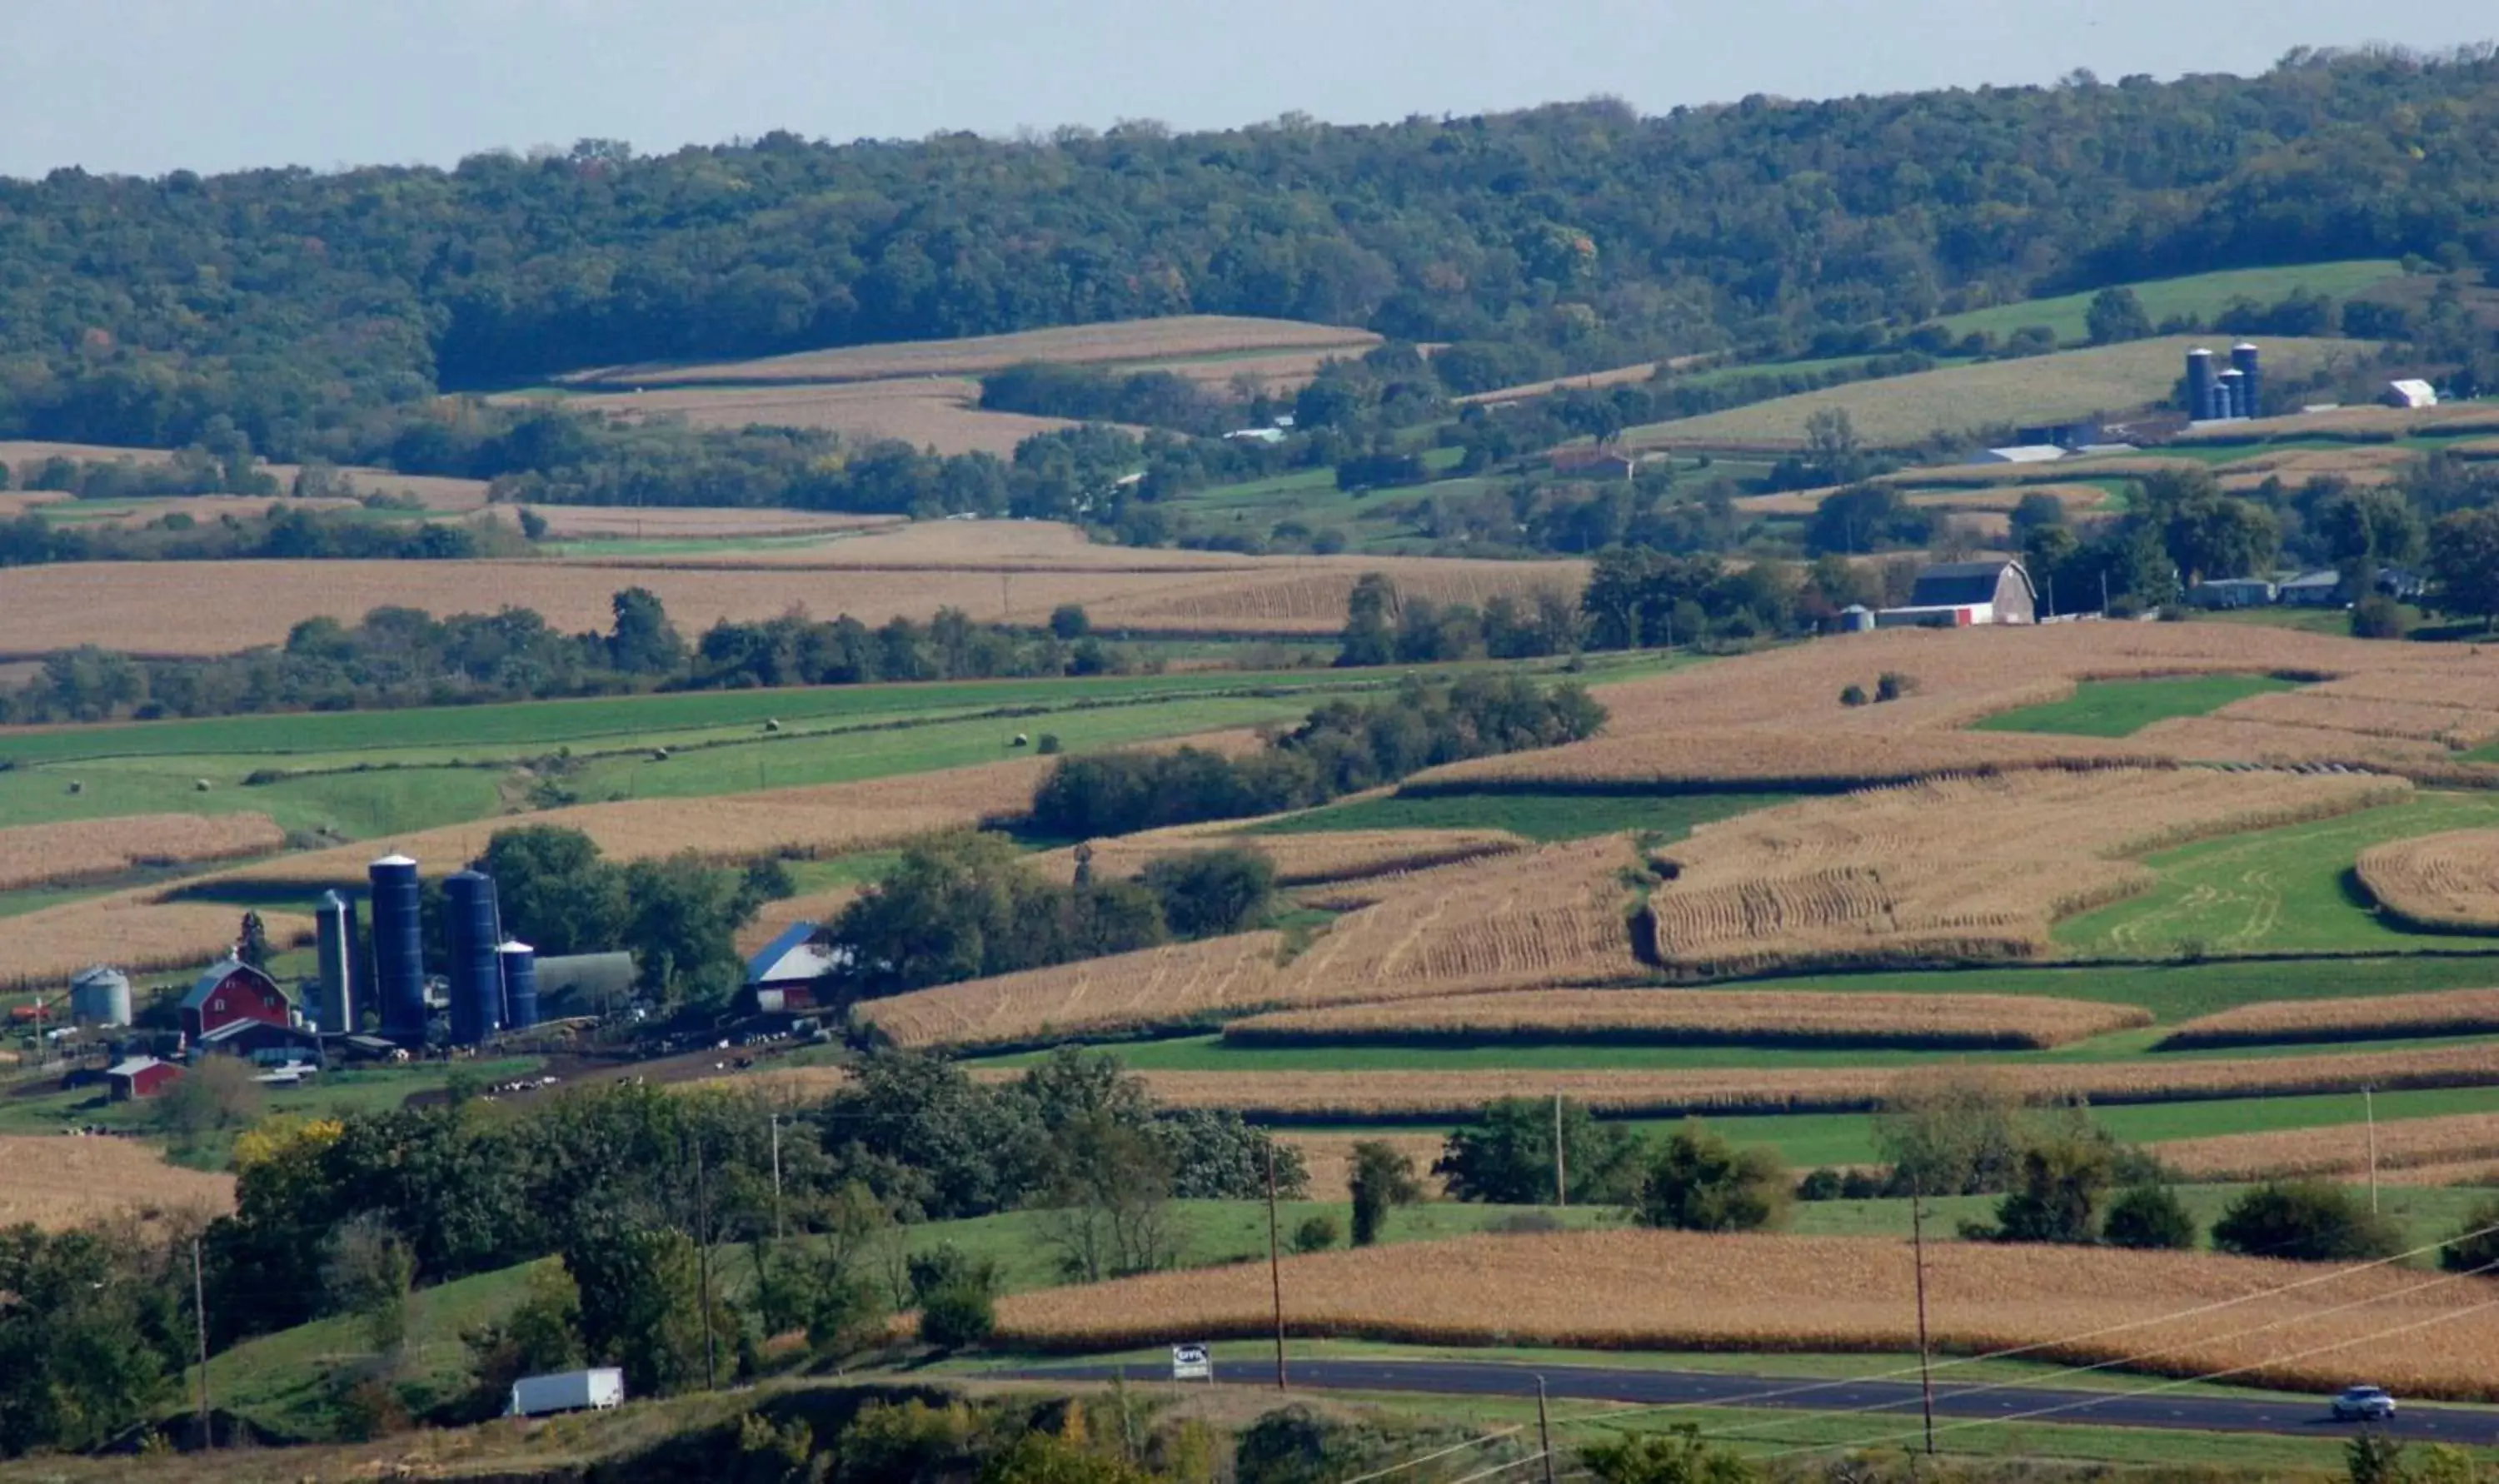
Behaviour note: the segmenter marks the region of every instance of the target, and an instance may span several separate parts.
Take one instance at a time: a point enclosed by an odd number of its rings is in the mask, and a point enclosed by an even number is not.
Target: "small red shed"
[[[283,1027],[291,1024],[291,1001],[269,975],[231,956],[208,968],[179,1003],[181,1028],[194,1043],[227,1025],[247,1020]]]
[[[184,1074],[179,1065],[147,1056],[137,1056],[117,1062],[108,1069],[106,1074],[111,1101],[127,1101],[154,1097]]]

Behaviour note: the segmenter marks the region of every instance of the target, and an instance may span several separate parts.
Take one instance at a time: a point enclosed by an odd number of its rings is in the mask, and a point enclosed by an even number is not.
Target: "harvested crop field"
[[[1282,1283],[1286,1328],[1299,1335],[1447,1344],[1542,1345],[1598,1348],[1899,1351],[1916,1344],[1911,1246],[1896,1240],[1603,1231],[1564,1235],[1485,1237],[1287,1258]],[[2488,1319],[2499,1284],[2396,1269],[2364,1269],[2293,1288],[2328,1269],[2207,1254],[1945,1242],[1928,1249],[1926,1278],[1932,1337],[1945,1351],[1970,1354],[2036,1344],[2038,1358],[2185,1375],[2227,1371],[2245,1383],[2329,1390],[2364,1373],[2403,1394],[2482,1401],[2499,1395]],[[1107,1350],[1159,1343],[1175,1333],[1228,1339],[1272,1332],[1268,1274],[1252,1264],[1014,1295],[998,1304],[999,1339],[1034,1348]]]
[[[675,420],[698,429],[738,429],[760,426],[828,430],[857,444],[891,439],[949,455],[982,452],[1005,459],[1027,437],[1079,426],[1074,420],[981,409],[979,382],[953,377],[915,377],[909,379],[821,384],[786,383],[763,386],[690,385],[625,391],[584,392],[550,398],[543,394],[512,394],[505,401],[552,403],[573,412],[594,413],[622,421]]]
[[[1361,1142],[1382,1142],[1411,1160],[1428,1200],[1441,1198],[1443,1182],[1428,1172],[1445,1147],[1442,1136],[1380,1132],[1371,1135],[1294,1132],[1279,1134],[1279,1142],[1299,1152],[1309,1178],[1309,1199],[1323,1201],[1348,1201],[1353,1155],[1352,1145]]]
[[[1655,1117],[1705,1114],[1869,1112],[1899,1088],[1896,1068],[1761,1067],[1661,1070],[1542,1069],[1369,1070],[1354,1072],[1140,1071],[1156,1097],[1177,1106],[1235,1109],[1256,1118],[1311,1123],[1472,1118],[1491,1098],[1567,1096],[1605,1113]],[[2022,1096],[2044,1099],[2083,1098],[2099,1105],[2415,1088],[2499,1085],[2499,1045],[2236,1058],[2074,1062],[1968,1063]]]
[[[194,1210],[204,1215],[225,1214],[234,1208],[235,1178],[169,1166],[152,1146],[134,1139],[100,1136],[0,1136],[0,1228],[26,1221],[44,1230],[61,1230],[90,1222],[143,1219]]]
[[[869,381],[881,378],[973,375],[1026,361],[1086,364],[1183,361],[1263,352],[1339,349],[1355,356],[1381,339],[1370,331],[1297,321],[1218,315],[1181,315],[1160,318],[1098,323],[947,340],[874,344],[803,352],[733,363],[621,366],[583,371],[564,379],[577,385]]]
[[[1635,447],[1694,446],[1801,447],[1809,416],[1828,407],[1847,410],[1861,437],[1877,446],[1914,443],[1936,432],[1966,433],[1992,427],[2123,411],[2166,401],[2187,349],[2204,340],[2180,335],[2028,358],[1947,368],[1912,375],[1863,381],[1697,417],[1635,428],[1624,438]],[[2376,347],[2356,341],[2270,338],[2264,347],[2267,365],[2276,374],[2304,375],[2334,366],[2358,366]]]
[[[2366,731],[2368,708],[2336,703],[2373,696],[2452,708],[2458,734],[2470,733],[2483,710],[2499,716],[2499,653],[2455,646],[2394,646],[2240,625],[2082,624],[1941,631],[1895,629],[1817,641],[1596,689],[1612,717],[1605,734],[1585,743],[1427,769],[1406,785],[1411,790],[1465,788],[1681,787],[1783,782],[1813,788],[1846,787],[1924,775],[2166,759],[2271,764],[2342,763],[2376,767],[2431,782],[2494,782],[2499,769],[2464,758],[2443,742],[2386,734],[2445,719],[2400,712]],[[2079,682],[2195,675],[2271,675],[2324,683],[2231,702],[2209,715],[2158,721],[2121,740],[1957,730],[1988,716],[2068,698]],[[1868,692],[1884,672],[1905,676],[1910,694],[1894,702],[1847,708],[1838,697],[1851,684]]]
[[[0,828],[0,890],[43,885],[65,885],[117,875],[143,865],[212,861],[277,850],[284,842],[284,832],[264,814],[242,813],[214,816],[179,814],[127,816],[102,820]]]
[[[1289,887],[1346,882],[1424,870],[1531,849],[1531,843],[1506,831],[1482,829],[1361,830],[1245,834],[1240,821],[1217,824],[1186,825],[1088,842],[1091,869],[1098,878],[1133,878],[1155,858],[1200,851],[1245,847],[1268,857],[1276,867],[1279,883]],[[1076,862],[1074,847],[1039,855],[1029,863],[1054,879],[1072,879]]]
[[[2162,1040],[2158,1049],[2439,1037],[2499,1033],[2499,989],[2467,989],[2422,993],[2252,1003],[2185,1022]]]
[[[764,537],[845,532],[908,523],[905,517],[814,512],[775,508],[721,507],[602,506],[553,504],[522,507],[545,521],[549,539],[611,538],[675,540],[714,537]]]
[[[2383,910],[2404,921],[2428,929],[2465,932],[2499,931],[2499,830],[2477,829],[2453,831],[2372,847],[2359,855],[2355,869],[2358,878]]]
[[[2372,1132],[2364,1122],[2357,1122],[2288,1131],[2259,1132],[2162,1142],[2147,1146],[2164,1165],[2194,1180],[2229,1181],[2308,1176],[2365,1178],[2370,1168]],[[2499,1114],[2473,1113],[2378,1121],[2374,1129],[2375,1157],[2380,1171],[2438,1167],[2499,1159]]]
[[[1453,401],[1458,405],[1497,405],[1539,398],[1562,391],[1590,390],[1644,383],[1654,379],[1664,365],[1671,364],[1679,367],[1704,358],[1683,356],[1672,363],[1647,362],[1603,371],[1557,377],[1456,397]]]
[[[1904,501],[1914,507],[1947,513],[2011,514],[2025,499],[2043,495],[2059,501],[2070,514],[2089,511],[2109,501],[2108,491],[2090,484],[2052,483],[2009,484],[1949,489],[1914,489],[1903,492]],[[1758,514],[1804,516],[1813,514],[1823,500],[1836,492],[1836,486],[1740,498],[1734,501],[1738,509]]]
[[[817,892],[810,892],[764,903],[754,920],[735,934],[735,946],[740,953],[751,954],[759,952],[784,930],[800,921],[829,924],[863,889],[858,887],[839,887]]]
[[[2061,918],[2122,898],[2151,885],[2153,873],[2127,858],[2204,837],[2320,819],[2400,799],[2411,791],[2399,779],[2176,770],[2097,769],[1922,782],[1761,811],[1704,828],[1673,852],[1677,872],[1648,902],[1655,960],[1680,972],[1707,977],[1773,969],[2041,956],[2050,950],[2049,929]]]
[[[362,880],[371,858],[395,851],[418,860],[429,873],[476,857],[496,831],[524,824],[577,828],[589,834],[606,855],[621,859],[652,858],[691,850],[710,859],[736,860],[763,854],[827,856],[891,844],[929,831],[973,827],[985,817],[1022,809],[1051,762],[1029,758],[977,766],[836,784],[717,796],[602,802],[479,821],[283,857],[211,878],[216,882],[289,883],[316,887]]]
[[[1272,1008],[1462,993],[1468,990],[1626,981],[1645,972],[1633,953],[1624,871],[1635,863],[1626,840],[1616,836],[1519,852],[1348,886],[1334,905],[1345,913],[1287,963],[1279,933],[1246,934],[919,990],[862,1005],[858,1013],[904,1047],[1037,1045],[1070,1035],[1179,1025]]]
[[[1213,573],[1142,561],[1122,570],[1090,564],[1064,570],[999,568],[979,563],[861,570],[865,564],[716,564],[702,567],[611,561],[246,561],[184,564],[178,573],[157,563],[92,563],[0,569],[0,657],[30,656],[85,644],[148,656],[213,655],[282,642],[293,625],[311,616],[354,620],[375,606],[404,605],[441,615],[528,605],[563,630],[604,629],[615,592],[639,585],[660,596],[680,629],[697,634],[718,621],[760,622],[800,607],[824,619],[845,612],[874,625],[897,615],[925,620],[942,607],[961,608],[975,620],[1041,624],[1059,603],[1085,604],[1099,628],[1203,633],[1327,633],[1342,628],[1346,599],[1363,569],[1385,565],[1406,592],[1439,601],[1481,604],[1497,594],[1530,597],[1538,588],[1577,581],[1578,564],[1409,560],[1405,564],[1348,563],[1327,567],[1279,558]]]
[[[2047,997],[1971,994],[1916,995],[1621,988],[1598,990],[1531,990],[1269,1014],[1232,1021],[1222,1030],[1225,1045],[1275,1046],[1587,1043],[2001,1049],[2046,1048],[2153,1022],[2149,1013],[2133,1007]]]

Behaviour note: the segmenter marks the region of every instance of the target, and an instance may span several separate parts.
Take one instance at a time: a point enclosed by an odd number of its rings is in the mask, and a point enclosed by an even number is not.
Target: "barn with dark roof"
[[[181,1028],[194,1044],[238,1021],[254,1021],[282,1028],[292,1023],[292,1002],[268,974],[230,956],[206,970],[178,1004]]]
[[[1908,604],[1877,613],[1877,627],[1965,627],[1996,624],[2031,624],[2037,621],[2037,596],[2026,568],[2017,561],[1998,559],[1932,565],[1923,569],[1916,578]]]

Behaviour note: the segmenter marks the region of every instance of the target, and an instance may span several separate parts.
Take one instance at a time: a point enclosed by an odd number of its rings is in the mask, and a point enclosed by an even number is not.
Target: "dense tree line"
[[[175,447],[222,417],[273,457],[341,461],[407,436],[410,448],[503,417],[427,405],[437,390],[510,384],[579,367],[954,336],[1196,310],[1312,318],[1450,346],[1444,380],[1467,389],[1691,349],[1835,354],[1957,306],[2220,267],[2411,253],[2445,262],[2491,259],[2499,136],[2490,56],[2299,52],[2259,78],[2142,79],[1799,103],[1760,98],[1644,118],[1614,102],[1348,128],[1290,117],[1248,129],[1175,135],[1148,123],[1032,139],[811,144],[789,135],[645,157],[602,140],[545,154],[473,156],[451,170],[379,168],[118,179],[68,169],[0,189],[0,434]]]
[[[723,1010],[742,984],[743,959],[733,940],[765,901],[792,894],[787,873],[773,861],[737,870],[711,865],[690,854],[624,862],[607,860],[586,833],[563,826],[539,824],[498,830],[472,866],[495,879],[503,924],[545,955],[629,951],[634,955],[638,991],[658,1006]],[[430,957],[447,962],[449,938],[438,883],[429,882],[426,919]]]
[[[212,1343],[299,1323],[326,1307],[325,1286],[306,1270],[345,1222],[370,1217],[406,1248],[416,1284],[431,1285],[556,1252],[572,1258],[596,1243],[676,1234],[718,1242],[766,1239],[776,1230],[826,1233],[863,1216],[885,1223],[958,1218],[1072,1200],[1100,1141],[1122,1140],[1161,1163],[1162,1185],[1140,1198],[1263,1196],[1265,1138],[1225,1115],[1164,1112],[1108,1056],[1069,1051],[1040,1062],[1012,1083],[979,1083],[945,1062],[890,1052],[860,1062],[856,1081],[827,1104],[783,1116],[777,1212],[772,1178],[771,1109],[760,1098],[617,1084],[575,1090],[519,1110],[470,1099],[278,1131],[241,1151],[237,1210],[208,1230]],[[1305,1178],[1292,1151],[1278,1149],[1280,1171],[1297,1190]],[[694,1188],[698,1149],[707,1189]],[[1167,1265],[1167,1246],[1142,1267]]]
[[[1387,576],[1369,572],[1358,579],[1349,596],[1347,615],[1335,663],[1341,667],[1362,667],[1400,663],[1428,663],[1485,658],[1517,660],[1574,653],[1581,638],[1581,621],[1569,596],[1559,591],[1542,591],[1525,604],[1505,594],[1491,598],[1480,612],[1466,603],[1441,605],[1423,597],[1402,596]]]
[[[829,999],[844,1001],[1145,949],[1172,940],[1223,935],[1262,925],[1274,909],[1275,867],[1263,855],[1240,849],[1181,853],[1152,861],[1137,880],[1097,878],[1081,847],[1075,881],[1062,885],[1028,868],[1014,844],[997,835],[963,833],[918,841],[829,925],[849,958],[830,973]]]
[[[80,562],[265,560],[453,560],[522,554],[527,546],[513,529],[491,521],[459,524],[423,520],[372,520],[351,512],[276,502],[254,514],[224,513],[205,522],[184,511],[170,511],[139,525],[94,523],[74,525],[29,511],[0,523],[0,567]]]
[[[1329,701],[1293,729],[1274,736],[1257,752],[1235,758],[1190,746],[1164,752],[1109,754],[1062,759],[1037,789],[1029,815],[1030,827],[1047,835],[1078,841],[1162,826],[1300,809],[1400,779],[1424,768],[1481,756],[1557,745],[1592,736],[1605,722],[1605,709],[1575,683],[1544,687],[1527,675],[1471,675],[1440,687],[1410,680],[1390,699]]]
[[[192,717],[301,710],[373,709],[633,693],[1121,672],[1134,663],[1128,652],[1090,635],[1082,607],[1066,606],[1041,630],[975,623],[958,609],[942,609],[925,625],[896,616],[873,628],[847,615],[824,622],[794,614],[755,623],[718,622],[689,645],[651,592],[634,587],[614,595],[609,630],[565,634],[531,608],[507,607],[492,615],[456,614],[438,620],[412,607],[376,607],[352,625],[323,617],[299,622],[283,644],[210,659],[155,661],[89,646],[54,654],[14,693],[0,693],[0,724]]]

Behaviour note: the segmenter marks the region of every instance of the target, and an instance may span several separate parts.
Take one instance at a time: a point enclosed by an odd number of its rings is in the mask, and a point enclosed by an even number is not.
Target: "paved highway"
[[[1860,1411],[1866,1440],[1919,1429],[1922,1392],[1914,1381],[1786,1378],[1678,1371],[1441,1360],[1291,1360],[1288,1379],[1296,1389],[1411,1392],[1467,1396],[1533,1397],[1541,1373],[1552,1398],[1651,1403],[1752,1406],[1815,1411]],[[1938,1383],[1933,1398],[1940,1428],[1946,1419],[2008,1418],[2045,1412],[2038,1422],[2340,1437],[2357,1426],[2332,1420],[2325,1398],[2247,1399],[2200,1396],[2181,1390],[2143,1395],[2006,1385]],[[2499,1409],[2403,1405],[2385,1430],[2398,1438],[2499,1446]],[[1122,1369],[1099,1364],[1022,1369],[1008,1373],[1030,1378],[1107,1379]],[[1231,1361],[1217,1365],[1217,1379],[1237,1384],[1272,1383],[1272,1365]],[[1160,1375],[1158,1368],[1140,1365],[1123,1368],[1131,1380]]]

